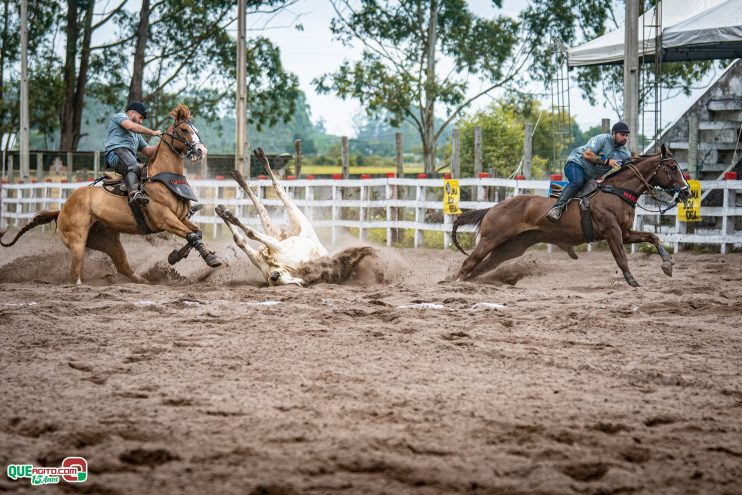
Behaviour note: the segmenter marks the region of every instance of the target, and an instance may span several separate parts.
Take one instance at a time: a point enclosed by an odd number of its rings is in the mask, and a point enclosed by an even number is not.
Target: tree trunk
[[[76,68],[78,27],[77,24],[77,0],[67,0],[66,44],[65,60],[63,80],[64,88],[64,100],[60,115],[60,143],[59,147],[60,151],[68,151],[72,150],[71,130],[73,126],[73,116]]]
[[[437,36],[437,22],[438,8],[437,1],[433,0],[430,3],[426,51],[425,55],[426,59],[425,102],[425,107],[422,111],[423,134],[422,138],[423,144],[423,153],[425,173],[430,175],[435,172],[435,151],[436,147],[435,138],[435,119],[434,108],[436,88],[435,59]]]
[[[70,13],[68,12],[68,26],[67,31],[68,37],[65,66],[65,101],[62,111],[60,145],[60,151],[75,151],[79,143],[85,92],[89,64],[92,33],[92,23],[95,1],[87,0],[83,29],[83,37],[80,49],[80,61],[79,74],[75,69],[75,60],[77,52],[77,31],[76,0],[68,0],[69,9],[72,9],[74,3],[74,32],[70,28]],[[71,32],[73,33],[74,41],[71,47],[69,37]]]
[[[148,30],[150,10],[150,0],[142,0],[142,4],[137,32],[137,37],[133,65],[133,71],[128,94],[128,101],[143,101],[143,75],[145,63],[145,49],[148,39]]]

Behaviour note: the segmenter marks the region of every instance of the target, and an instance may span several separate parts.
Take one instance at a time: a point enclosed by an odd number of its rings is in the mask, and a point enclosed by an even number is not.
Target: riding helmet
[[[132,110],[136,111],[141,114],[143,118],[147,119],[147,111],[145,106],[142,102],[134,101],[130,102],[126,108],[126,111]]]
[[[620,121],[616,123],[615,123],[612,128],[612,133],[621,132],[630,133],[629,126],[625,123]]]

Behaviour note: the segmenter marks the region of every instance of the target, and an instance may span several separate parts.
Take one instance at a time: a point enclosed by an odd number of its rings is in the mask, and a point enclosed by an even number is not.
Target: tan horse
[[[69,280],[80,284],[85,248],[101,251],[110,256],[118,272],[136,282],[145,283],[145,279],[135,273],[129,264],[126,253],[119,238],[120,233],[141,234],[166,231],[186,239],[191,247],[196,249],[210,267],[221,266],[221,260],[203,246],[200,229],[187,219],[190,204],[189,200],[177,195],[178,188],[191,192],[183,175],[185,157],[195,161],[203,157],[207,151],[191,121],[191,115],[187,106],[180,104],[169,114],[174,118],[174,122],[163,135],[154,155],[143,174],[144,187],[151,201],[143,209],[143,226],[138,224],[125,196],[115,196],[100,187],[83,187],[76,190],[65,202],[59,211],[41,211],[25,226],[10,243],[2,243],[4,232],[0,233],[0,245],[10,247],[27,231],[38,225],[57,221],[59,237],[69,250],[71,263]]]
[[[454,222],[452,234],[453,242],[461,252],[469,257],[462,264],[458,278],[462,280],[477,276],[493,269],[505,261],[521,256],[531,245],[542,242],[554,244],[568,251],[573,258],[577,258],[570,247],[586,242],[577,201],[570,201],[559,225],[546,220],[545,213],[554,206],[554,199],[542,196],[520,195],[508,199],[490,208],[465,212]],[[654,187],[674,190],[683,201],[689,199],[689,187],[673,156],[668,152],[663,143],[660,154],[643,155],[632,160],[619,171],[607,177],[597,192],[589,201],[592,214],[591,226],[595,240],[607,240],[611,251],[628,284],[635,287],[639,285],[630,272],[626,255],[623,248],[624,244],[645,242],[653,244],[663,260],[662,271],[671,277],[674,262],[656,235],[647,232],[633,231],[634,207],[639,197],[646,192],[653,194]],[[457,241],[456,232],[462,225],[475,225],[480,231],[480,240],[470,255],[463,250]]]

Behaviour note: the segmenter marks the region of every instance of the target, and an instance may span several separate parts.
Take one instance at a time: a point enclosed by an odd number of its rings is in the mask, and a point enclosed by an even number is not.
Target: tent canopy
[[[709,60],[742,57],[742,0],[662,0],[658,5],[662,27],[662,61],[669,61]],[[620,64],[624,59],[625,32],[623,27],[582,45],[568,50],[568,63],[570,67],[578,66]],[[656,23],[654,7],[638,19],[639,55],[643,62],[653,62],[655,51],[654,29],[642,28]],[[649,38],[644,42],[644,33]]]

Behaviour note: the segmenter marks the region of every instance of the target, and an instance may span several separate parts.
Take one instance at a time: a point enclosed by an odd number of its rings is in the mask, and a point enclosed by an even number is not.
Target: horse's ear
[[[661,154],[662,158],[665,158],[667,155],[667,149],[664,143],[662,143],[661,146]]]

